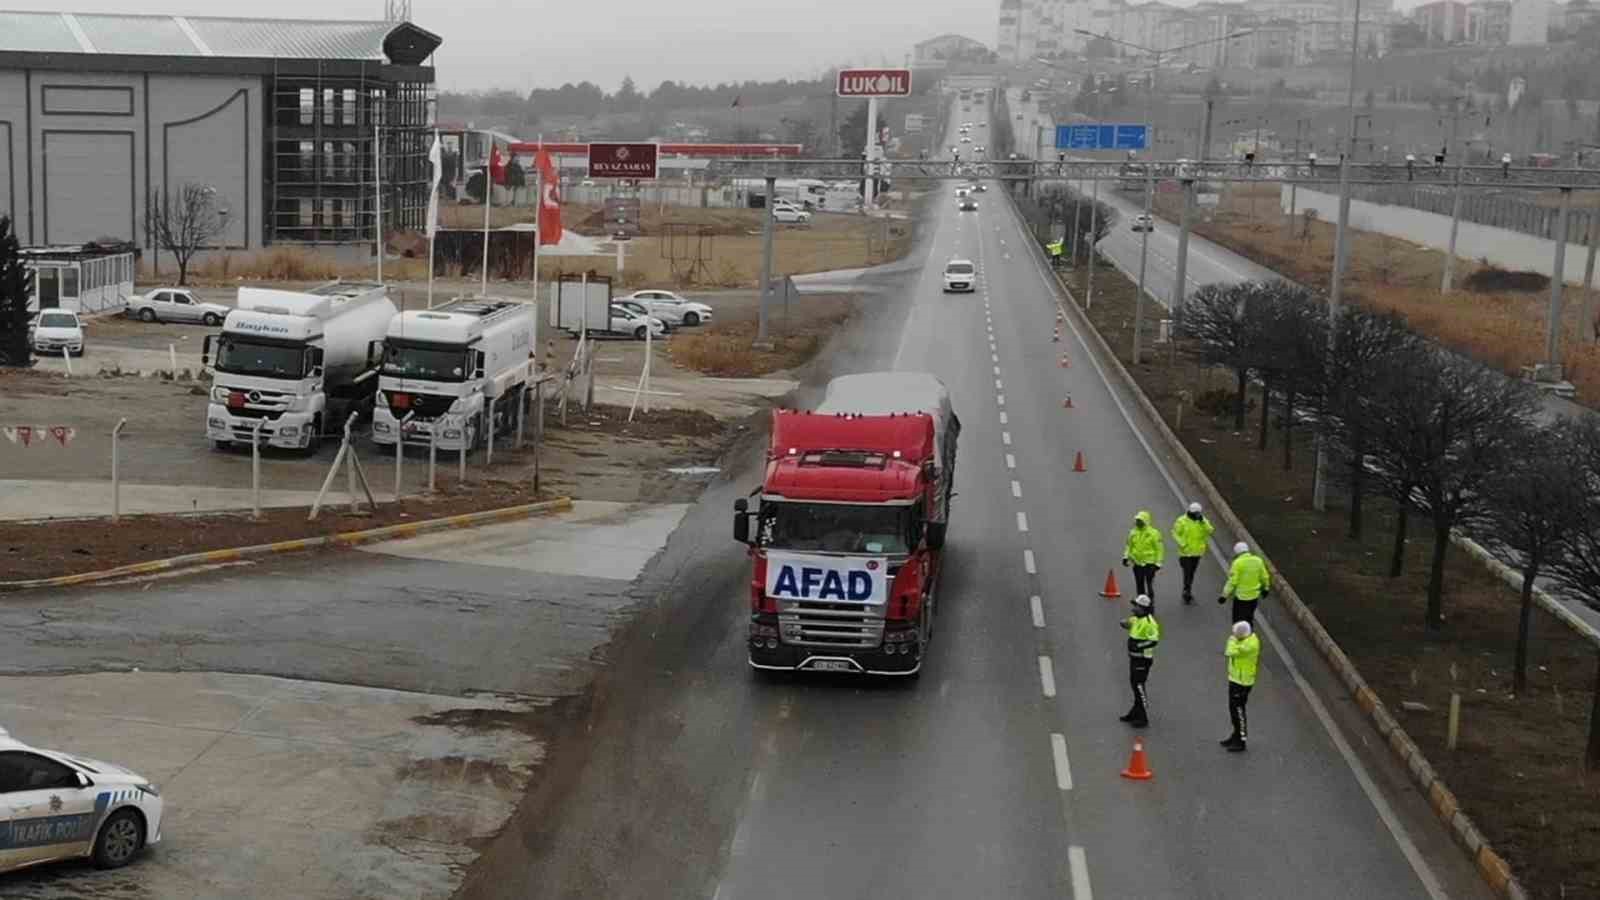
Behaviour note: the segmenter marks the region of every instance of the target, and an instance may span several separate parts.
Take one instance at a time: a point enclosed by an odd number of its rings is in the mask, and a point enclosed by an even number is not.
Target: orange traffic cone
[[[1058,309],[1056,317],[1056,321],[1059,323],[1064,321],[1064,312]]]
[[[1080,473],[1087,471],[1084,457],[1081,450],[1076,452],[1075,462],[1072,471]]]
[[[1059,365],[1063,368],[1070,368],[1070,360],[1067,354],[1061,354]]]
[[[1149,780],[1153,778],[1154,773],[1149,769],[1144,748],[1142,743],[1142,739],[1136,738],[1128,767],[1121,771],[1122,777],[1134,780]]]
[[[1055,328],[1053,336],[1053,342],[1060,342],[1061,338],[1060,328],[1059,326]]]
[[[1063,408],[1068,409],[1073,409],[1074,405],[1070,393],[1064,398]]]
[[[1107,574],[1104,587],[1100,595],[1105,598],[1110,599],[1115,599],[1121,596],[1119,587],[1116,580],[1114,572],[1114,568],[1110,568]]]

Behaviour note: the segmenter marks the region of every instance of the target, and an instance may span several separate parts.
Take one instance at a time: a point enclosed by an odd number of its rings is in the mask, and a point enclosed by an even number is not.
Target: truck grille
[[[436,419],[447,412],[449,408],[457,398],[446,395],[440,396],[392,391],[387,393],[389,411],[398,420],[410,413],[414,413],[416,419]],[[404,396],[406,400],[402,403],[396,402],[398,396]]]
[[[785,645],[837,649],[873,649],[882,645],[885,625],[886,606],[863,606],[858,604],[798,601],[781,603],[779,616],[780,638]],[[903,563],[893,562],[886,569],[891,582]]]

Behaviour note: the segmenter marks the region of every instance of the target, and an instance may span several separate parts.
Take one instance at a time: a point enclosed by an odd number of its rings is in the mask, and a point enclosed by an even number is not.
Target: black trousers
[[[1259,600],[1243,600],[1235,598],[1232,605],[1232,618],[1235,623],[1243,621],[1254,624],[1254,617]]]
[[[1252,686],[1241,685],[1230,681],[1228,685],[1228,708],[1233,731],[1231,737],[1243,742],[1248,739],[1247,714],[1246,708]]]
[[[1192,594],[1192,588],[1194,579],[1201,557],[1197,556],[1180,556],[1179,560],[1183,582],[1183,596],[1188,599]]]
[[[1144,565],[1134,564],[1132,567],[1135,579],[1135,589],[1136,595],[1141,594],[1154,598],[1153,579],[1158,568],[1156,565]]]
[[[1146,688],[1146,682],[1153,663],[1153,659],[1139,656],[1129,656],[1130,669],[1129,676],[1133,697],[1133,703],[1128,716],[1140,722],[1148,718],[1148,698]]]

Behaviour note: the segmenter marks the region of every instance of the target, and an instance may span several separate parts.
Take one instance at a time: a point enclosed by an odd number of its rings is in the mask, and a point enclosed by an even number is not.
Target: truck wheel
[[[149,308],[143,308],[139,313],[140,320],[147,323],[152,323],[157,321],[157,317],[153,309]]]
[[[319,415],[314,418],[310,427],[310,434],[302,454],[307,457],[314,457],[320,449],[323,427],[323,418]]]
[[[683,325],[687,327],[694,327],[700,325],[700,318],[698,314],[694,312],[687,312],[683,318]]]
[[[220,452],[227,452],[232,450],[232,442],[224,440],[215,440],[211,442],[213,450]]]

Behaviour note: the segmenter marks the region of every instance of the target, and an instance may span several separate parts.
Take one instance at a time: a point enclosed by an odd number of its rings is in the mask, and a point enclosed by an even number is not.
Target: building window
[[[299,122],[303,125],[310,125],[315,123],[315,90],[310,88],[302,88],[299,92]]]
[[[79,296],[79,272],[76,266],[61,268],[61,298],[76,300]]]
[[[357,91],[353,89],[343,89],[343,107],[341,121],[342,125],[352,126],[357,124]]]

